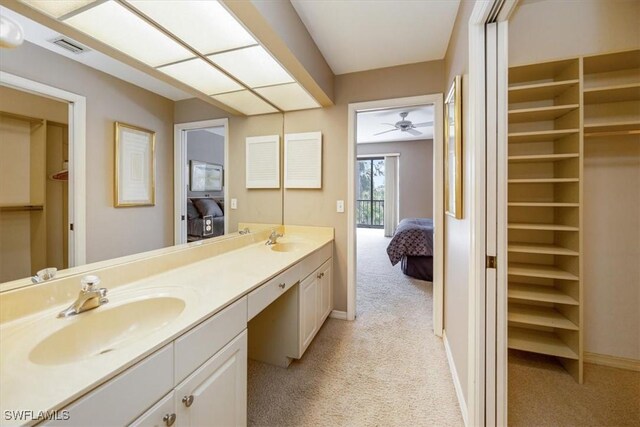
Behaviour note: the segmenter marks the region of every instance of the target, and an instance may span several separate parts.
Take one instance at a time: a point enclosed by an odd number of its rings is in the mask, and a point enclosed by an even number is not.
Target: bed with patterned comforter
[[[401,220],[387,248],[387,253],[393,266],[402,261],[402,269],[405,274],[423,280],[431,281],[433,273],[433,235],[434,231],[433,220],[428,218],[406,218]]]

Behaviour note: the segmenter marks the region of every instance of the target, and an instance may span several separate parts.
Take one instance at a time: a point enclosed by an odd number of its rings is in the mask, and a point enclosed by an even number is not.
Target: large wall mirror
[[[283,129],[283,114],[277,113],[255,116],[233,115],[158,81],[156,85],[162,89],[154,92],[152,84],[136,84],[141,72],[133,70],[129,79],[113,77],[114,60],[105,63],[104,71],[88,66],[56,51],[57,47],[44,48],[31,41],[29,35],[18,49],[0,49],[0,71],[82,96],[86,99],[85,158],[73,159],[74,136],[69,121],[69,103],[0,81],[0,181],[0,291],[28,285],[39,270],[49,267],[58,268],[57,277],[63,277],[91,269],[90,264],[176,246],[176,204],[174,176],[179,173],[186,184],[184,202],[193,205],[195,211],[185,204],[186,241],[219,239],[237,232],[239,223],[281,224],[284,216],[282,188],[247,189],[245,183],[245,139],[251,136],[278,135],[282,151]],[[115,125],[116,121],[155,132],[155,205],[116,207],[114,203],[115,165]],[[73,205],[71,173],[83,160],[86,171],[84,206],[86,213],[83,225],[76,221],[72,226],[84,228],[86,235],[85,248],[74,248],[69,210]],[[206,121],[220,122],[225,119],[225,126],[215,125],[183,130],[188,140],[182,169],[176,169],[174,138],[177,125]],[[214,235],[202,235],[203,224],[195,220],[189,225],[189,210],[191,218],[213,217]],[[74,251],[83,251],[82,263],[77,263]],[[49,37],[45,27],[42,38]]]

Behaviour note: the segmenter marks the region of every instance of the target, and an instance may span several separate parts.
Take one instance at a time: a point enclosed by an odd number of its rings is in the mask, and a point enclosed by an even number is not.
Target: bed
[[[401,220],[387,248],[387,253],[392,264],[395,265],[400,262],[403,273],[407,275],[422,280],[433,281],[433,236],[434,228],[432,219],[424,218],[406,218]]]
[[[224,234],[224,203],[223,199],[204,198],[194,198],[187,198],[187,227],[188,241],[192,241],[219,236]]]

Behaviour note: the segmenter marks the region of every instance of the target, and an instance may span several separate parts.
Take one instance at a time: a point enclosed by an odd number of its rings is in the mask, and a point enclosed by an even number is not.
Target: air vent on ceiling
[[[61,36],[62,37],[57,37],[49,41],[54,44],[75,54],[80,54],[85,52],[89,50],[89,49],[83,46],[77,42],[71,39]]]

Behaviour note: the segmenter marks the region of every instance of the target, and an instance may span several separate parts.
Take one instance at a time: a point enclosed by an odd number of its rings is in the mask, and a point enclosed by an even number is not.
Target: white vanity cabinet
[[[170,427],[176,425],[177,416],[176,415],[176,410],[175,393],[173,390],[158,402],[129,426],[130,427]]]
[[[299,343],[298,356],[302,356],[324,322],[329,315],[332,309],[332,282],[331,278],[332,264],[331,258],[300,283],[299,298],[299,317],[300,321],[299,332]]]

